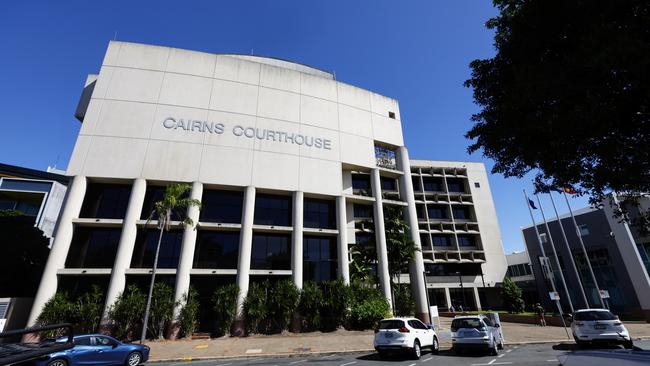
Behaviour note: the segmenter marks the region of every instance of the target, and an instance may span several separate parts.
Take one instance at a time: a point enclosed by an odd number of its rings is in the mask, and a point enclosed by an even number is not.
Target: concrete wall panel
[[[360,109],[341,104],[339,106],[339,123],[341,132],[346,132],[352,134],[363,136],[373,136],[371,113]]]
[[[246,114],[255,115],[258,107],[258,87],[251,85],[214,79],[213,84],[212,94],[210,102],[210,109],[228,112],[242,113]]]
[[[225,55],[217,55],[217,63],[214,74],[214,78],[222,79],[232,81],[257,85],[259,85],[260,77],[260,71],[261,65],[258,63],[250,62],[238,59]]]
[[[166,67],[167,61],[169,56],[170,48],[164,47],[153,47],[146,45],[125,42],[121,44],[117,61],[114,66],[152,70],[164,71]]]
[[[124,68],[116,68],[113,73],[111,80],[106,93],[106,99],[112,99],[134,101],[152,103],[156,103],[159,95],[163,79],[164,72]]]
[[[191,182],[198,179],[202,155],[203,145],[197,144],[177,142],[150,140],[146,154],[145,163],[141,174],[149,179],[179,181],[184,182]]]
[[[133,178],[140,177],[147,148],[147,140],[141,139],[130,139],[115,137],[93,136],[91,143],[91,147],[88,151],[84,164],[82,174],[90,177],[110,177]]]
[[[299,122],[300,118],[300,95],[298,94],[279,90],[260,87],[259,93],[258,116],[294,122]]]
[[[215,69],[216,59],[216,55],[200,52],[177,49],[173,48],[170,52],[166,68],[166,71],[171,72],[207,77],[212,78]]]
[[[212,146],[206,145],[204,147],[199,177],[199,180],[203,182],[218,182],[219,184],[239,186],[249,186],[251,182],[252,169],[247,168],[252,166],[253,156],[253,150],[235,148],[223,146]],[[243,169],[241,167],[248,167]]]
[[[299,72],[274,66],[265,65],[261,65],[260,86],[288,91],[296,93],[300,93],[301,82],[300,77],[301,77]]]
[[[304,124],[336,130],[339,128],[337,103],[302,95],[301,97],[300,118],[301,123]]]
[[[304,157],[300,157],[300,181],[299,190],[308,193],[313,193],[330,195],[335,196],[340,195],[341,191],[341,163],[336,161],[326,162],[320,160]]]
[[[209,78],[187,75],[176,74],[170,73],[166,73],[164,79],[158,103],[208,109],[210,102],[210,98],[212,86],[212,80]]]
[[[261,151],[255,151],[252,172],[252,185],[259,188],[264,188],[293,191],[298,190],[299,182],[299,158],[298,156]]]

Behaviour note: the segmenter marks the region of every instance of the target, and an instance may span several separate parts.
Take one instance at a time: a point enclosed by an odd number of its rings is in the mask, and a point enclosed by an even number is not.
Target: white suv
[[[439,352],[439,343],[438,338],[432,326],[426,325],[416,318],[388,318],[380,321],[378,329],[375,330],[374,347],[382,358],[386,357],[389,353],[408,353],[415,359],[421,358],[422,347],[429,347],[433,353]]]
[[[633,348],[633,343],[628,331],[616,315],[605,309],[582,309],[574,312],[571,325],[574,339],[579,346],[585,344],[594,342],[613,343],[621,344],[626,348]]]

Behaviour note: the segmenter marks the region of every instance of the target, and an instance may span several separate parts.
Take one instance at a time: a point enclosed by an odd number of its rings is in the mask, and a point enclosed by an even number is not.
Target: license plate
[[[595,327],[594,328],[598,330],[603,330],[607,328],[607,326],[605,325],[595,325]]]

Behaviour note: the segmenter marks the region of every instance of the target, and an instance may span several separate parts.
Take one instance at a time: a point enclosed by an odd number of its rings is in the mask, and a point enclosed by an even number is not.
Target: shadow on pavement
[[[488,352],[480,350],[473,350],[471,349],[459,351],[452,351],[451,349],[441,350],[436,354],[426,351],[422,352],[422,359],[431,356],[456,357],[477,358],[483,357],[490,354]],[[411,360],[410,356],[407,354],[394,353],[381,358],[377,352],[367,354],[355,358],[359,360],[370,361],[382,361],[389,362]]]
[[[601,344],[583,345],[579,346],[574,343],[562,343],[551,346],[553,350],[564,351],[569,351],[592,350],[605,350],[622,349],[623,347],[616,345],[605,345]]]

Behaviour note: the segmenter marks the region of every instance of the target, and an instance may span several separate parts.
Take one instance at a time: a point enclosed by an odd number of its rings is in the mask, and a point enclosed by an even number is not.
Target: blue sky
[[[471,127],[470,116],[476,110],[470,90],[461,85],[469,76],[469,61],[493,56],[492,33],[484,27],[484,22],[496,13],[491,1],[464,0],[444,1],[332,1],[64,1],[18,1],[3,1],[0,5],[0,102],[2,109],[0,162],[40,169],[56,164],[60,168],[65,168],[74,145],[80,124],[73,116],[86,74],[98,72],[108,41],[117,35],[117,40],[154,44],[217,53],[241,53],[280,57],[335,72],[338,80],[399,99],[405,140],[412,158],[482,161],[490,168],[492,163],[479,154],[467,155],[468,142],[462,135]],[[490,180],[506,252],[523,249],[519,226],[531,224],[520,190],[533,190],[529,179],[519,180],[491,174]],[[586,200],[578,198],[572,204],[574,208],[586,206]]]

